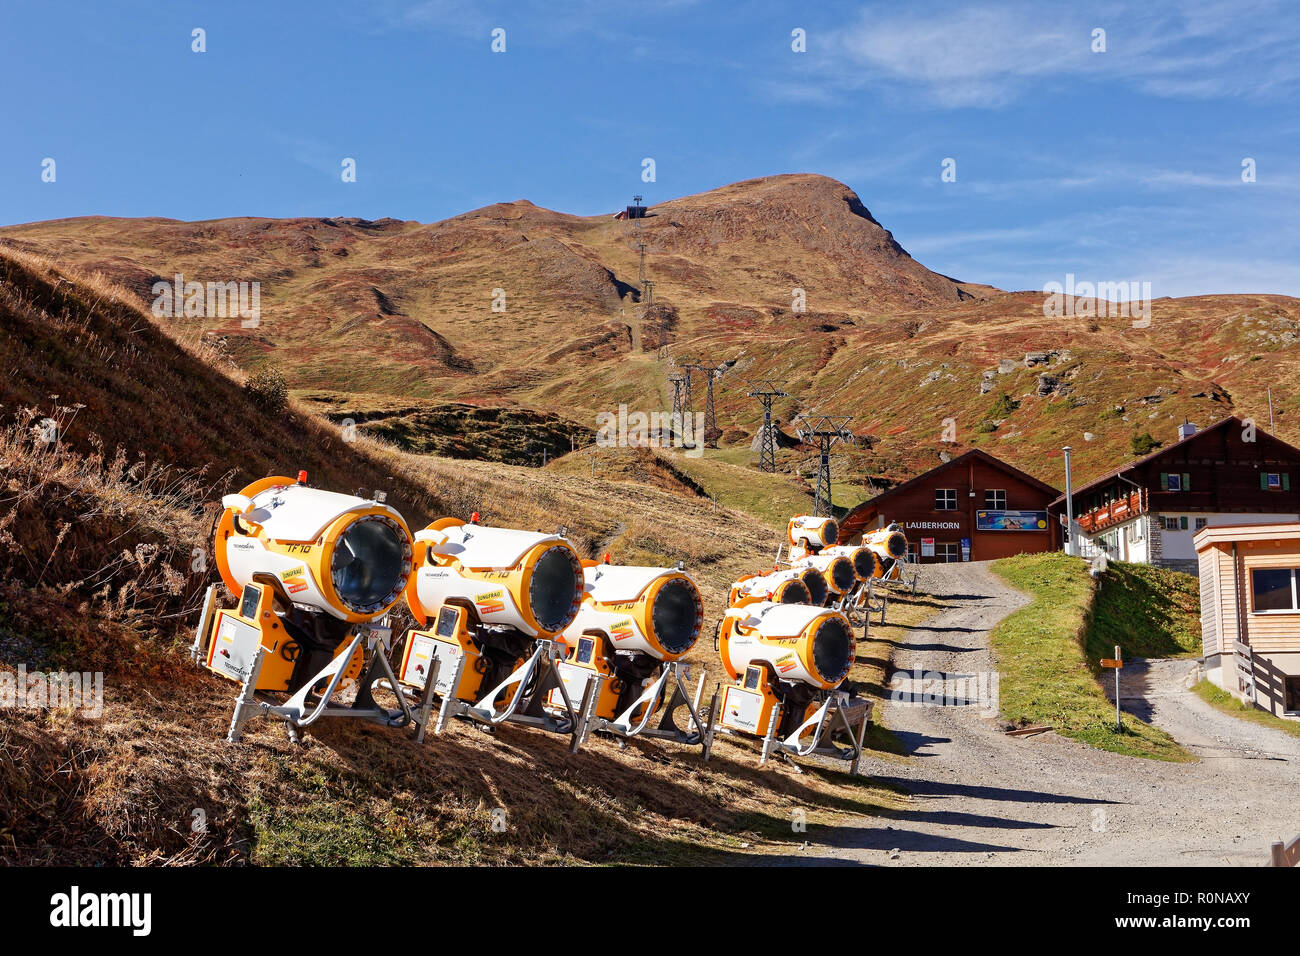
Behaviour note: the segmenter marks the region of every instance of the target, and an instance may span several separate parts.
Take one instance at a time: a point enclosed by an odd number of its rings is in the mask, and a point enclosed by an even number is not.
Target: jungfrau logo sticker
[[[797,666],[797,662],[793,653],[789,653],[779,658],[775,661],[775,665],[780,672],[786,673],[792,670]]]
[[[289,593],[299,593],[308,589],[308,584],[305,577],[306,573],[306,568],[302,564],[297,567],[280,573],[281,579],[285,584]]]
[[[475,596],[475,603],[480,613],[485,614],[502,613],[505,609],[502,589],[497,589]]]
[[[619,641],[631,638],[634,634],[631,619],[624,619],[613,624],[611,628],[611,635],[615,641]]]

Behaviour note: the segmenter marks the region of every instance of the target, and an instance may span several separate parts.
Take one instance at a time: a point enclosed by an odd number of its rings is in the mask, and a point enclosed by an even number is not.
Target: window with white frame
[[[936,542],[936,560],[944,562],[958,562],[961,558],[959,544],[955,542]]]
[[[947,489],[937,488],[935,491],[935,506],[936,510],[941,510],[956,511],[957,494],[956,489]]]
[[[1195,530],[1199,531],[1207,526],[1208,522],[1208,519],[1203,517],[1197,517],[1195,520]]]
[[[1162,530],[1171,531],[1175,531],[1180,530],[1180,522],[1178,516],[1170,516],[1166,515],[1161,517],[1161,524]]]
[[[1251,570],[1252,611],[1256,613],[1268,613],[1295,612],[1300,610],[1300,604],[1297,600],[1297,568],[1257,568]]]
[[[1005,510],[1007,507],[1006,489],[985,489],[985,508],[991,510]]]

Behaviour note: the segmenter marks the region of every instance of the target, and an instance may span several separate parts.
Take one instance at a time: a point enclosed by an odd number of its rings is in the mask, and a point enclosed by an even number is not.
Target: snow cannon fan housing
[[[813,599],[800,569],[784,569],[764,575],[746,576],[733,584],[729,592],[728,607],[737,607],[760,602],[772,602],[780,604],[813,604]]]
[[[838,611],[798,604],[778,604],[768,602],[726,611],[720,631],[720,650],[723,665],[732,679],[738,680],[753,663],[766,664],[778,680],[806,684],[818,690],[830,690],[839,686],[848,675],[856,652],[856,644],[849,620]]]
[[[580,559],[571,544],[560,535],[469,524],[453,518],[442,518],[415,535],[415,570],[406,586],[407,605],[421,628],[446,604],[463,606],[476,624],[504,626],[531,638],[549,639],[563,632],[577,616],[583,595],[583,574]]]
[[[792,517],[788,526],[788,542],[792,548],[799,548],[810,553],[818,552],[837,543],[839,534],[839,526],[835,519],[828,517],[819,517],[806,515]]]
[[[703,624],[703,602],[697,585],[687,573],[678,569],[587,563],[583,570],[585,593],[580,609],[564,632],[566,643],[573,648],[581,635],[596,633],[608,638],[612,651],[644,653],[660,661],[674,661],[685,655],[696,643]]]
[[[847,556],[818,554],[797,560],[793,565],[796,569],[813,568],[821,573],[831,594],[840,595],[847,593],[856,585],[858,579],[853,562]]]
[[[892,559],[897,560],[905,557],[908,549],[908,542],[906,536],[898,526],[892,525],[863,535],[863,545],[871,549],[883,559]]]
[[[288,477],[268,477],[224,498],[214,546],[218,569],[227,588],[238,596],[249,583],[267,585],[289,603],[309,608],[350,624],[365,624],[385,614],[401,596],[411,573],[414,547],[410,532],[398,511],[376,501],[309,487]]]
[[[816,567],[809,565],[804,565],[793,568],[805,585],[809,593],[812,604],[820,606],[825,604],[830,593],[828,582],[822,572]]]
[[[823,550],[821,557],[845,557],[852,563],[856,577],[860,581],[864,581],[882,576],[883,572],[883,564],[875,553],[867,546],[840,545]]]

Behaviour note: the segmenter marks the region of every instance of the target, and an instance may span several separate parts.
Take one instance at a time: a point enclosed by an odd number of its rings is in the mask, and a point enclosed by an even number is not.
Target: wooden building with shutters
[[[1208,677],[1223,689],[1278,716],[1300,718],[1300,523],[1207,526],[1195,535],[1200,582],[1203,653]]]
[[[1087,556],[1100,553],[1117,560],[1145,563],[1196,573],[1198,568],[1194,535],[1207,526],[1300,522],[1300,450],[1263,431],[1249,421],[1231,415],[1200,431],[1190,422],[1179,426],[1176,442],[1074,488],[1072,498],[1081,553]],[[1057,522],[1066,510],[1064,494],[1049,505]]]

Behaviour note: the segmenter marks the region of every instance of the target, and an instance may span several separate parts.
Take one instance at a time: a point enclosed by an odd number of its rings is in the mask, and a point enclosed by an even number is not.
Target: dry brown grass
[[[289,460],[306,461],[321,485],[386,487],[414,525],[439,515],[479,512],[486,523],[551,530],[562,524],[587,557],[609,552],[615,561],[685,562],[701,582],[710,623],[720,614],[730,581],[769,562],[778,535],[755,520],[700,497],[661,461],[642,460],[643,482],[585,475],[410,455],[365,435],[348,445],[299,404],[277,419],[250,406],[234,378],[167,339],[138,308],[93,280],[83,283],[31,258],[0,256],[0,337],[28,347],[5,393],[10,406],[0,445],[0,666],[104,672],[106,698],[102,717],[50,709],[7,711],[0,723],[0,862],[142,864],[529,862],[721,862],[803,838],[788,826],[795,809],[815,824],[846,813],[871,814],[898,801],[885,789],[815,768],[800,776],[781,764],[759,769],[750,742],[721,740],[708,766],[691,750],[639,741],[622,750],[602,739],[572,757],[563,738],[511,727],[492,737],[462,725],[420,747],[405,732],[325,723],[299,748],[277,726],[256,723],[238,747],[223,742],[235,688],[184,660],[195,603],[213,574],[209,538],[218,495]],[[717,681],[722,671],[707,632],[689,658]],[[60,423],[58,442],[44,442],[39,407]],[[506,831],[491,827],[493,808],[507,811]],[[192,830],[197,809],[206,817],[206,831]],[[137,381],[147,367],[154,385]]]

